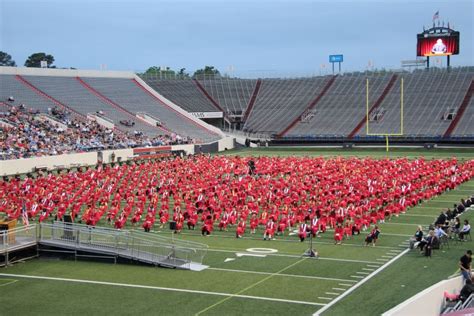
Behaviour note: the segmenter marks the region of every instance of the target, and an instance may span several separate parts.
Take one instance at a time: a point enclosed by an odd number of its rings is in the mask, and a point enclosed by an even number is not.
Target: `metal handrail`
[[[136,260],[147,261],[156,264],[162,264],[179,267],[188,267],[192,262],[201,264],[208,246],[200,243],[192,242],[178,241],[153,234],[91,226],[69,223],[55,222],[52,224],[42,223],[39,241],[46,243],[49,241],[62,242],[66,246],[75,248],[76,250],[90,248],[87,250],[102,251],[107,252],[117,256],[126,256]]]

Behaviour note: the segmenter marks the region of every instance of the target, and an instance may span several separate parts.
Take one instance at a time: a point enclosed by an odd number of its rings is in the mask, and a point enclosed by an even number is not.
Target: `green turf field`
[[[158,268],[135,264],[120,264],[62,260],[39,258],[0,269],[0,291],[1,315],[87,314],[92,315],[145,313],[159,315],[311,315],[328,304],[332,306],[322,315],[378,315],[425,288],[456,273],[458,260],[464,251],[473,246],[472,241],[461,243],[450,242],[449,247],[434,251],[432,258],[426,258],[417,251],[407,251],[407,241],[413,234],[419,224],[426,226],[432,223],[441,210],[474,193],[474,179],[458,188],[412,209],[380,226],[382,233],[376,247],[363,247],[365,233],[345,241],[341,246],[334,245],[331,231],[314,240],[314,246],[320,255],[319,259],[310,259],[301,256],[308,247],[308,242],[300,243],[296,236],[277,236],[275,241],[263,241],[261,228],[254,236],[247,233],[243,239],[235,239],[234,227],[223,233],[217,230],[209,237],[202,237],[199,230],[192,231],[185,230],[175,238],[206,243],[210,248],[203,262],[210,267],[200,272]],[[280,149],[270,148],[228,153],[246,155],[342,155],[387,157],[384,150],[306,150],[295,148]],[[445,158],[453,156],[466,159],[474,158],[474,150],[442,150],[398,149],[388,153],[390,157],[406,156],[410,157]],[[274,252],[267,254],[250,252],[249,248],[267,248]],[[354,287],[354,291],[333,305],[333,301]],[[462,218],[474,220],[474,211],[464,213]],[[384,265],[388,266],[366,282],[368,277]],[[170,235],[167,228],[152,233]]]

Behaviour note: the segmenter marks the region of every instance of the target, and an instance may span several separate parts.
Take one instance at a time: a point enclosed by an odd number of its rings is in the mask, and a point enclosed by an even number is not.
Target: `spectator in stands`
[[[70,113],[56,106],[50,112],[54,119],[67,126],[67,130],[47,119],[37,119],[36,112],[30,109],[7,106],[7,112],[0,112],[0,118],[5,124],[0,129],[0,160],[24,158],[39,156],[62,154],[97,150],[133,147],[160,146],[173,144],[173,140],[167,135],[150,138],[140,132],[134,134],[122,133],[105,128],[93,121],[82,121],[70,117]]]
[[[464,236],[470,233],[470,230],[471,228],[469,223],[468,220],[464,220],[464,224],[460,232],[459,233],[459,238],[461,241],[465,241],[464,238]]]
[[[472,256],[472,252],[471,250],[467,250],[465,254],[460,258],[459,266],[461,273],[462,276],[464,280],[470,280],[472,276],[471,273],[471,266]]]
[[[457,302],[455,301],[461,300],[459,301],[465,302],[468,297],[473,293],[474,293],[474,285],[472,277],[471,279],[466,279],[465,285],[462,288],[459,294],[452,294],[446,291],[444,292],[444,296],[447,300]]]

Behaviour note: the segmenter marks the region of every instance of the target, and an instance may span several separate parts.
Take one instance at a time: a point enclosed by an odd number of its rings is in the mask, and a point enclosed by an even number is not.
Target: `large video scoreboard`
[[[459,54],[459,41],[460,37],[459,32],[451,31],[452,32],[440,33],[437,32],[433,33],[425,32],[417,35],[417,56],[423,56],[427,57],[434,56],[446,56],[455,55]]]

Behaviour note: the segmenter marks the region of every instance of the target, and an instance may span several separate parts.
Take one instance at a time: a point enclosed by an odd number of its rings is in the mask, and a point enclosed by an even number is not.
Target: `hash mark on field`
[[[367,271],[373,271],[376,269],[370,268],[362,268],[362,270]]]
[[[332,300],[333,298],[322,297],[318,297],[318,299],[328,300]]]
[[[302,275],[287,274],[281,273],[280,274],[276,274],[276,276],[292,277],[299,278],[314,279],[327,280],[336,281],[351,282],[355,282],[352,280],[341,279],[337,278],[323,277],[312,276]],[[267,275],[271,275],[275,273],[267,272],[263,272],[247,270],[230,269],[220,268],[213,268],[211,267],[206,270],[211,270],[229,272],[245,273],[254,274]]]
[[[385,258],[391,258],[394,256],[389,256],[383,255],[380,257]]]
[[[367,264],[368,267],[377,268],[381,267],[379,266],[381,265],[373,265]]]
[[[11,281],[3,284],[0,284],[0,287],[6,286],[17,282],[19,280],[13,279],[0,279],[2,281]]]
[[[325,294],[330,295],[339,295],[340,293],[329,292],[325,292]]]
[[[355,273],[357,273],[358,274],[367,275],[370,273],[366,272],[361,272],[359,271]]]
[[[361,279],[365,278],[362,276],[357,276],[351,275],[350,277]]]
[[[332,288],[333,290],[344,291],[347,289],[339,288]]]
[[[338,285],[343,286],[345,286],[350,287],[354,285],[352,284],[339,283]]]

